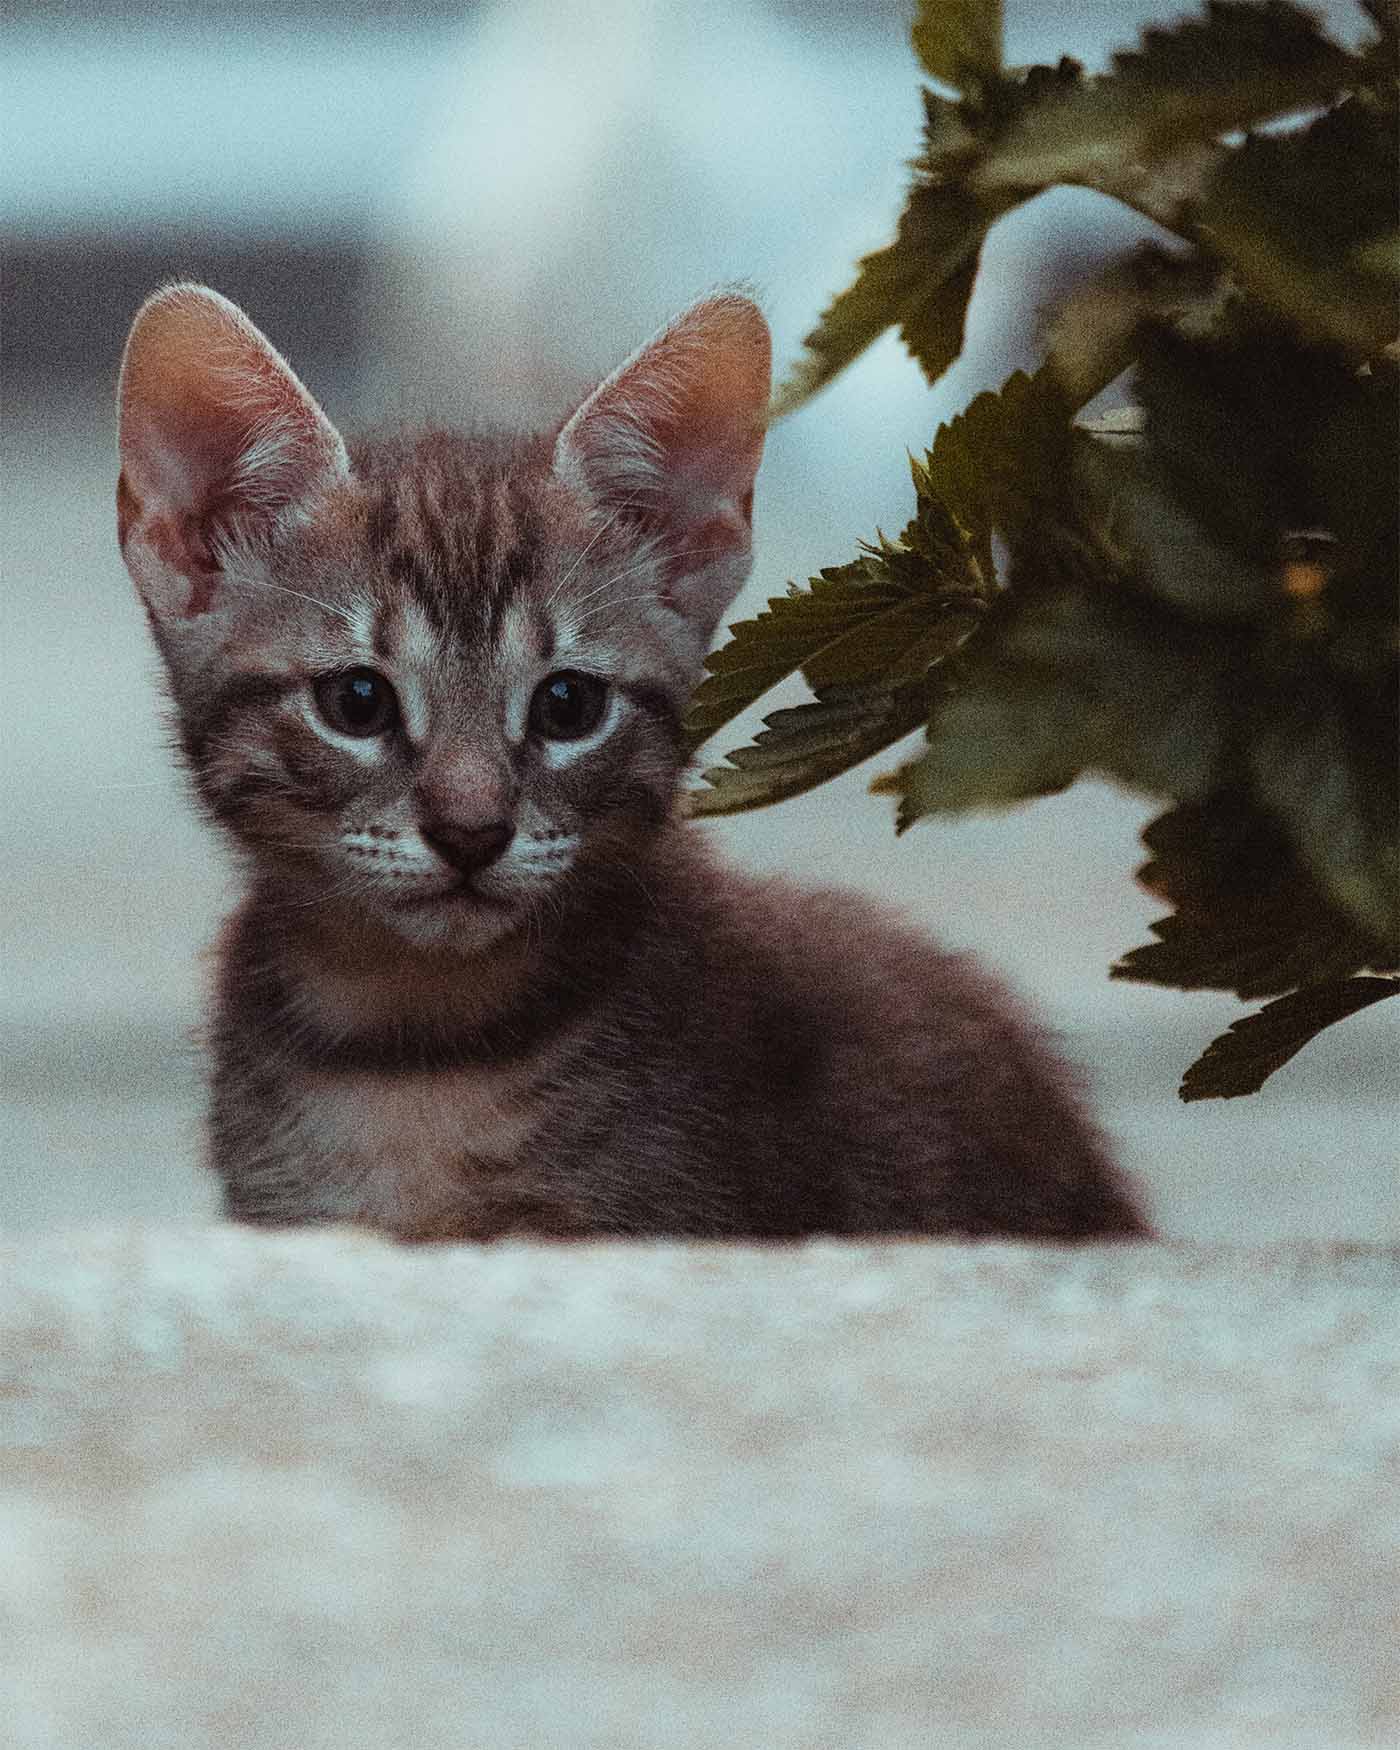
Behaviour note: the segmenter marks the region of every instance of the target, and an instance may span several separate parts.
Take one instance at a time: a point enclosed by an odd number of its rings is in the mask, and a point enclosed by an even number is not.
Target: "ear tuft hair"
[[[627,514],[660,544],[671,604],[691,622],[706,642],[745,578],[750,564],[753,484],[763,450],[772,347],[766,322],[754,302],[738,294],[723,294],[700,301],[664,329],[601,384],[562,428],[555,449],[555,473],[594,508]]]
[[[344,442],[290,367],[240,309],[208,287],[178,283],[151,296],[138,313],[125,349],[118,392],[119,448],[118,535],[129,570],[152,616],[159,621],[195,616],[215,606],[221,546],[269,530],[349,470]]]

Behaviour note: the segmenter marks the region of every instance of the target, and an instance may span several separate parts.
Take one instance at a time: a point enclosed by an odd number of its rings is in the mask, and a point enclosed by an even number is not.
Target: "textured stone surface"
[[[1400,1740],[1400,1253],[1342,1248],[1058,1250],[907,1244],[757,1250],[667,1246],[400,1250],[345,1232],[275,1236],[214,1227],[56,1235],[0,1249],[0,1741],[39,1747],[748,1745],[1347,1746]]]

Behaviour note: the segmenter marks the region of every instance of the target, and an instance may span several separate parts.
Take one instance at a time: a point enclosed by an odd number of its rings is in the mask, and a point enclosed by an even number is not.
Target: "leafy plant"
[[[1103,773],[1169,804],[1143,835],[1152,856],[1139,878],[1173,908],[1113,976],[1274,1000],[1219,1038],[1185,1076],[1183,1099],[1250,1093],[1328,1023],[1399,991],[1400,824],[1397,820],[1397,500],[1400,367],[1394,341],[1400,246],[1394,179],[1400,29],[1394,0],[1369,0],[1370,39],[1356,51],[1337,44],[1289,0],[1211,0],[1203,14],[1151,31],[1096,78],[1071,61],[1014,70],[1002,66],[998,0],[920,0],[912,40],[928,77],[922,147],[894,242],[860,262],[854,283],[828,307],[773,405],[774,418],[797,408],[892,326],[932,382],[957,358],[983,239],[1001,214],[1057,183],[1097,188],[1175,233],[1173,248],[1144,247],[1070,296],[1049,327],[1045,365],[973,400],[912,467],[915,513],[903,532],[775,599],[712,656],[688,720],[696,747],[786,676],[801,673],[814,693],[706,773],[691,810],[715,815],[777,802],[823,782],[924,726],[924,747],[872,786],[895,799],[897,831],[932,813],[1009,804],[1065,788],[1084,772]],[[1080,409],[1127,370],[1133,416],[1087,420]]]

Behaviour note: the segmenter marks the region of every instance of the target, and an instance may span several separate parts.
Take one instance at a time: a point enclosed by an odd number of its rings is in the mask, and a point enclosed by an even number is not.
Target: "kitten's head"
[[[606,380],[553,437],[483,440],[437,432],[349,450],[295,374],[239,310],[206,288],[178,285],[151,298],[135,319],[120,384],[119,540],[167,668],[185,752],[206,806],[265,875],[317,902],[344,897],[423,946],[481,947],[564,894],[576,870],[618,860],[669,816],[680,767],[678,723],[717,623],[749,571],[751,502],[769,383],[769,334],[754,304],[730,294],[696,304]]]

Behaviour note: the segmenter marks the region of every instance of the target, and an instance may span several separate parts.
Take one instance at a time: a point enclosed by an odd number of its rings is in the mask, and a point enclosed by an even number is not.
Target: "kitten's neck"
[[[476,1055],[487,1058],[525,1049],[586,1010],[617,973],[637,932],[665,926],[661,908],[675,897],[675,872],[698,853],[689,830],[672,825],[619,861],[578,873],[568,905],[537,914],[476,951],[415,946],[371,913],[348,901],[291,902],[270,882],[257,883],[230,925],[222,962],[241,968],[224,998],[280,1017],[289,1051],[312,1060],[375,1063]]]
[[[279,957],[289,983],[295,986],[304,1014],[331,1039],[407,1026],[432,1016],[446,1029],[482,1027],[511,1006],[527,983],[539,948],[521,927],[473,952],[415,946],[365,909],[349,903],[325,906],[312,917],[289,917],[264,889],[251,903],[270,917],[274,910],[285,930]]]

